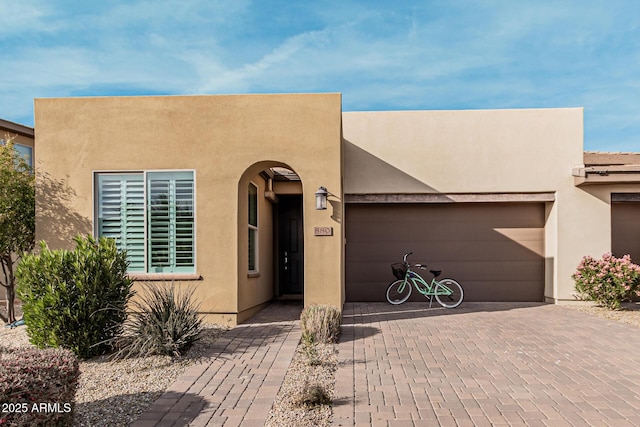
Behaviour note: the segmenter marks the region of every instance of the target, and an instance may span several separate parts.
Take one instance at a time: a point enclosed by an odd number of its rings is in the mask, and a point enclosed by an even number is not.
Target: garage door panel
[[[346,272],[345,276],[347,281],[355,281],[375,278],[375,281],[390,281],[395,280],[391,270],[390,263],[384,262],[364,261],[362,262],[354,262],[350,263],[350,267]]]
[[[544,291],[543,286],[539,280],[527,281],[479,281],[460,281],[464,289],[465,294],[464,301],[469,302],[498,301],[512,301],[516,302],[529,301],[541,301],[540,295]],[[374,302],[385,301],[385,293],[388,286],[393,280],[386,282],[374,281],[350,282],[351,289],[349,293],[357,295],[357,301]],[[410,301],[418,302],[427,300],[420,293],[413,289]]]
[[[535,252],[522,245],[511,241],[502,240],[498,241],[452,241],[430,242],[428,248],[423,250],[426,255],[426,260],[441,261],[448,261],[452,260],[461,262],[478,261],[492,261],[498,259],[501,261],[514,261],[540,258]],[[535,245],[538,250],[542,249],[542,245]]]
[[[515,302],[532,301],[536,302],[541,301],[541,296],[544,291],[544,284],[537,280],[535,281],[471,281],[465,282],[464,288],[465,294],[465,301],[471,302],[478,301],[511,301]]]
[[[411,214],[410,219],[405,218],[406,214],[399,214],[389,220],[369,219],[350,224],[350,234],[359,236],[359,240],[364,241],[376,242],[393,240],[404,241],[410,241],[418,239],[441,240],[469,240],[473,241],[498,240],[506,237],[517,240],[540,240],[540,229],[532,223],[530,227],[524,226],[518,227],[498,222],[494,219],[490,222],[481,222],[473,221],[455,222],[443,220],[435,220],[429,215],[421,215],[417,212]],[[423,218],[419,222],[418,218]],[[449,214],[448,210],[445,214]]]
[[[626,202],[624,203],[612,203],[611,208],[612,252],[617,258],[629,254],[634,263],[640,263],[640,203],[636,202]]]
[[[433,263],[428,266],[429,269],[437,269],[442,271],[442,277],[450,277],[465,283],[471,281],[492,281],[502,277],[507,277],[513,281],[531,281],[538,280],[544,273],[543,265],[536,261],[515,261],[511,262],[492,261],[462,262],[447,262]],[[427,272],[422,276],[429,279],[433,276]]]
[[[348,205],[346,210],[347,258],[346,280],[348,301],[384,301],[384,291],[393,278],[389,265],[400,260],[405,251],[415,253],[409,260],[428,264],[428,268],[442,270],[444,276],[459,279],[464,287],[474,286],[468,300],[489,301],[542,301],[544,289],[544,205],[528,203],[471,203],[439,205]],[[372,295],[381,295],[383,299],[370,299]],[[431,279],[430,273],[424,272],[425,278]]]
[[[404,241],[387,241],[382,245],[378,243],[353,241],[348,238],[347,243],[350,253],[349,261],[357,262],[366,261],[385,262],[389,264],[402,261],[403,253],[414,252],[409,259],[414,263],[419,262],[432,264],[453,261],[457,262],[492,261],[496,259],[503,261],[517,261],[530,260],[539,261],[544,250],[544,242],[526,242],[527,246],[507,240],[483,242],[461,241],[410,242]]]
[[[473,281],[492,281],[499,277],[506,276],[511,277],[513,281],[537,281],[544,273],[543,265],[536,261],[518,261],[506,263],[502,262],[484,261],[461,263],[448,261],[427,263],[427,270],[416,270],[425,280],[430,281],[433,276],[428,270],[435,269],[442,271],[442,277],[450,277],[458,280],[461,284]],[[390,263],[383,262],[363,261],[361,262],[351,262],[346,273],[346,282],[353,282],[373,277],[382,282],[395,280],[391,270]]]
[[[420,223],[405,221],[393,221],[393,227],[389,227],[389,223],[371,221],[352,226],[354,234],[362,236],[359,240],[363,242],[400,241],[408,242],[417,240],[428,241],[499,241],[507,238],[519,241],[539,241],[540,235],[538,228],[520,228],[496,227],[492,224],[485,226],[471,222],[453,224],[432,222]]]
[[[532,243],[530,248],[507,241],[491,241],[490,246],[485,242],[451,241],[429,242],[428,246],[422,242],[419,249],[415,242],[386,242],[384,246],[368,243],[358,243],[347,240],[347,245],[353,253],[349,260],[358,262],[367,261],[384,262],[388,264],[401,261],[403,253],[414,252],[409,261],[427,263],[433,265],[444,262],[489,262],[498,259],[502,262],[530,260],[539,261],[541,256],[537,255],[545,249],[542,242]]]

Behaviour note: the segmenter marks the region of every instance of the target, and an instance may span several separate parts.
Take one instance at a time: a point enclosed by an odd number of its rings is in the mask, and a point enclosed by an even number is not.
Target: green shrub
[[[631,299],[636,296],[640,296],[640,266],[632,263],[628,254],[619,259],[609,253],[605,253],[601,259],[595,259],[586,255],[581,261],[572,277],[575,281],[575,290],[582,299],[592,301],[610,309],[620,309],[621,302]]]
[[[3,406],[0,416],[0,426],[71,426],[73,405],[79,374],[79,367],[77,358],[69,350],[55,349],[48,349],[42,350],[29,348],[0,353],[0,402]]]
[[[198,312],[199,306],[194,303],[193,297],[194,289],[190,288],[179,290],[173,281],[170,285],[165,283],[161,285],[149,283],[143,283],[144,292],[140,296],[140,300],[134,299],[132,305],[133,309],[125,326],[125,330],[119,342],[119,350],[115,357],[145,356],[154,354],[179,356],[200,338],[202,329],[202,320]]]
[[[102,238],[97,241],[89,235],[85,238],[77,236],[75,250],[50,250],[43,241],[39,254],[31,254],[24,257],[17,270],[18,286],[17,293],[23,304],[24,318],[30,341],[38,347],[61,347],[69,349],[82,358],[102,354],[110,349],[110,342],[120,334],[126,317],[126,305],[133,294],[131,281],[126,274],[127,266],[126,253],[118,251],[114,240]]]
[[[337,307],[328,305],[313,305],[304,309],[301,314],[301,327],[303,336],[308,336],[308,339],[315,343],[330,343],[337,342],[340,334],[341,316],[341,312]]]

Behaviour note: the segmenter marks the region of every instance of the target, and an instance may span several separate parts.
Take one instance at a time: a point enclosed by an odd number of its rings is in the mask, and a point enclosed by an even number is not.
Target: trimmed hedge
[[[0,426],[66,426],[71,425],[73,416],[73,404],[79,376],[79,367],[78,360],[72,352],[62,349],[41,349],[28,348],[0,354]]]

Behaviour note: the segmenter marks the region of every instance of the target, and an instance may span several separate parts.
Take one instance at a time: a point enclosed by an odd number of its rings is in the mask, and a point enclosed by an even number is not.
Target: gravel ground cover
[[[78,427],[103,426],[125,426],[136,420],[153,401],[190,366],[196,363],[203,363],[207,361],[203,356],[204,352],[227,328],[216,325],[205,325],[201,340],[194,344],[183,357],[173,358],[166,356],[156,356],[133,358],[116,361],[111,361],[105,356],[80,361],[80,377],[76,394],[73,426]],[[0,328],[0,347],[17,350],[30,346],[25,326],[21,326],[14,329]]]
[[[618,310],[614,311],[588,303],[568,304],[567,307],[592,314],[596,316],[629,324],[640,327],[640,302],[635,302],[631,303],[622,303],[622,310]]]
[[[296,427],[329,426],[331,422],[332,410],[330,404],[310,405],[301,403],[305,388],[317,386],[326,392],[332,400],[335,383],[335,372],[337,368],[337,344],[317,344],[318,359],[318,364],[314,365],[309,363],[309,358],[305,352],[302,345],[299,345],[268,417],[264,427],[298,426]]]

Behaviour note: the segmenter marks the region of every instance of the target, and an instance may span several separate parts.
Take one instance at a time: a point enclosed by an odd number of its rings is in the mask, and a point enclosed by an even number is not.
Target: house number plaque
[[[332,236],[333,234],[333,227],[314,227],[314,235],[317,236]]]

